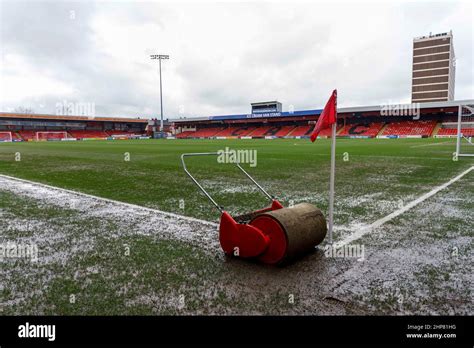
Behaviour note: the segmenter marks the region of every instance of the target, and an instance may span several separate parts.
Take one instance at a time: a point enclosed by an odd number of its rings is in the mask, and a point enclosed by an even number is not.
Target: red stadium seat
[[[81,139],[88,138],[108,138],[109,136],[106,132],[102,131],[94,130],[71,130],[69,132],[73,138]]]
[[[383,127],[383,123],[373,123],[369,124],[353,124],[345,125],[343,129],[338,135],[339,136],[360,136],[375,137]]]
[[[454,136],[457,135],[457,128],[440,128],[437,134],[438,135],[444,135],[442,136],[450,135]],[[474,136],[474,128],[462,128],[461,131],[462,134],[469,137]]]
[[[274,134],[275,136],[279,137],[283,137],[288,135],[292,130],[296,128],[295,126],[283,126],[279,131]]]
[[[221,137],[240,136],[240,132],[241,134],[243,131],[243,127],[229,127],[222,130],[215,134],[215,136]]]
[[[202,128],[204,129],[199,129],[191,136],[194,137],[210,137],[215,136],[218,132],[222,130],[222,128]]]
[[[29,141],[27,140],[32,140],[36,139],[36,131],[22,130],[24,131],[18,131],[18,133],[23,139],[24,140]]]
[[[436,121],[404,121],[400,122],[389,123],[388,125],[384,130],[382,134],[386,136],[388,135],[407,136],[411,135],[422,136],[430,136],[432,133],[437,123]]]
[[[176,138],[186,138],[195,133],[195,131],[183,131],[185,132],[178,133],[176,136]]]
[[[290,136],[305,136],[305,135],[309,136],[314,127],[314,125],[310,126],[311,125],[308,125],[304,126],[299,126],[294,129],[290,134]]]
[[[214,136],[222,130],[222,128],[201,128],[203,129],[198,129],[195,131],[185,131],[177,134],[176,137],[179,138],[199,138],[212,137]]]
[[[272,131],[272,128],[275,132],[279,130],[280,127],[277,127],[278,129],[275,129],[275,127],[269,126],[263,126],[256,128],[252,133],[251,131],[250,136],[255,137],[261,137],[274,135]]]

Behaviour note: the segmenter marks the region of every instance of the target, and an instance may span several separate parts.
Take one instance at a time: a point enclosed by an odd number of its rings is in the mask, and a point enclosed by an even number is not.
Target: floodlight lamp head
[[[159,55],[153,54],[155,55],[150,55],[150,58],[153,59],[169,59],[169,55]]]

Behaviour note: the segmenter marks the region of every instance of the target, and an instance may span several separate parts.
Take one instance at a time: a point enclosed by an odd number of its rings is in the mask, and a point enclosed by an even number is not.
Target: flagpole
[[[336,137],[336,133],[337,121],[332,124],[331,158],[330,179],[329,202],[329,243],[332,244],[333,242],[333,223],[334,203],[334,199],[335,165],[335,159]],[[336,112],[336,121],[337,119],[337,110]]]

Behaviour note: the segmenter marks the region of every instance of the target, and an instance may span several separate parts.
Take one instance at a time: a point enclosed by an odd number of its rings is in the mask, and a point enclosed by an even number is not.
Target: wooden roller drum
[[[281,264],[298,257],[311,251],[324,240],[327,232],[327,226],[326,221],[320,209],[309,203],[301,203],[289,208],[283,208],[263,213],[254,218],[249,224],[257,228],[269,237],[270,241],[268,247],[264,253],[258,257],[262,262],[272,264]]]

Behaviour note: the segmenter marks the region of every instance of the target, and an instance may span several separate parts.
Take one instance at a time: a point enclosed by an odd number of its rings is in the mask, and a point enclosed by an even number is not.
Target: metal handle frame
[[[228,154],[228,152],[207,152],[203,153],[185,153],[181,155],[181,161],[183,168],[186,173],[204,194],[213,204],[221,213],[224,212],[224,208],[217,203],[188,170],[185,163],[185,157],[206,156],[215,156],[223,154]],[[241,167],[240,163],[236,162],[236,166],[252,181],[265,196],[273,202],[274,197],[267,192],[261,185],[257,183],[253,177],[246,171]]]

